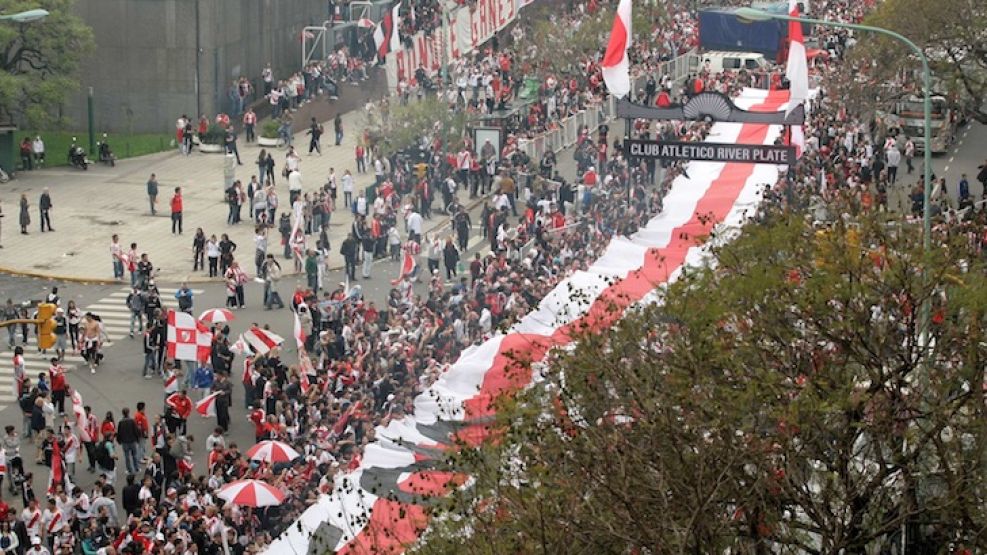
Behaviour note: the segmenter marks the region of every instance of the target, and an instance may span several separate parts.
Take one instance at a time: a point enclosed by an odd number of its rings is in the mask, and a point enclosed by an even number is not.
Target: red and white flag
[[[244,339],[242,333],[238,338],[236,342],[230,347],[231,351],[239,355],[249,355],[249,347],[247,343]]]
[[[389,52],[400,50],[400,42],[398,29],[400,20],[399,13],[401,2],[397,2],[392,9],[385,14],[383,19],[374,32],[374,40],[377,51],[377,57],[381,62]]]
[[[283,343],[284,339],[270,331],[262,329],[253,325],[249,330],[242,335],[242,336],[247,343],[257,354],[262,355],[267,353],[273,348]]]
[[[204,417],[211,417],[216,416],[216,400],[220,394],[220,391],[207,396],[195,404],[195,409],[197,413]]]
[[[315,374],[314,366],[304,347],[299,347],[299,363],[300,387],[303,393],[307,393],[311,385],[310,376]]]
[[[55,497],[59,485],[63,491],[68,492],[71,484],[65,471],[64,459],[61,452],[61,448],[58,441],[53,441],[52,446],[51,465],[47,492],[50,497]]]
[[[294,314],[294,320],[293,335],[296,340],[296,345],[299,352],[299,356],[303,355],[305,342],[307,337],[302,328],[297,310]]]
[[[632,13],[631,0],[620,0],[607,47],[601,64],[603,78],[609,92],[619,99],[627,96],[631,89],[628,51],[632,42]]]
[[[789,49],[786,70],[786,77],[789,83],[789,89],[790,97],[787,110],[788,114],[800,104],[805,104],[808,97],[808,66],[801,22],[789,21],[788,31],[789,39]],[[804,129],[800,126],[791,126],[790,143],[796,147],[796,156],[801,157],[805,144]],[[800,16],[797,0],[789,0],[789,15],[796,18]]]
[[[196,320],[192,315],[170,309],[168,313],[167,338],[167,356],[175,360],[198,361],[207,361],[211,352],[212,340],[212,334],[206,325]]]

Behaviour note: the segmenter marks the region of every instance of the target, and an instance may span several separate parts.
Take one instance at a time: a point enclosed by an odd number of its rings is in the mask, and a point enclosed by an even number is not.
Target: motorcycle
[[[87,170],[89,162],[86,158],[85,150],[80,146],[73,144],[69,150],[68,159],[71,166]]]
[[[105,139],[103,142],[98,143],[98,161],[102,163],[110,165],[111,167],[115,167],[115,162],[116,158]]]

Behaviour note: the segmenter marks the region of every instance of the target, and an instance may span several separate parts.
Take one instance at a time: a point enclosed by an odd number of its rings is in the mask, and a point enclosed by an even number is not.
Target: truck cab
[[[718,73],[722,71],[736,71],[745,70],[749,72],[767,68],[768,62],[763,54],[750,52],[711,51],[699,54],[699,71],[708,71],[712,73]]]

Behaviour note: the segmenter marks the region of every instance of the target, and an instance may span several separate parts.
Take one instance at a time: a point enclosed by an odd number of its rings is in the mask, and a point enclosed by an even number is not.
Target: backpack
[[[115,461],[111,455],[108,447],[107,446],[108,442],[105,441],[100,443],[97,449],[96,456],[99,465],[105,469],[110,470],[115,470]]]
[[[192,308],[192,297],[185,295],[183,295],[178,298],[178,303],[179,309],[183,311],[188,310]]]

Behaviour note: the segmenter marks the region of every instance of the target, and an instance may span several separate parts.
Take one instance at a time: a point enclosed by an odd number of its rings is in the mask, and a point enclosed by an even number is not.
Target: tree
[[[71,13],[72,0],[0,0],[0,12],[8,15],[40,7],[51,13],[45,19],[28,23],[18,23],[11,21],[0,21],[0,47],[3,53],[0,64],[0,116],[6,122],[21,122],[33,127],[42,127],[60,123],[59,110],[68,95],[79,87],[75,76],[84,57],[92,51],[94,43],[91,29],[78,17]]]
[[[969,114],[982,123],[987,123],[987,10],[978,0],[945,0],[934,2],[922,0],[889,0],[879,4],[865,22],[894,30],[907,37],[924,50],[932,68],[942,87],[967,109]],[[875,60],[881,60],[880,67],[887,71],[899,71],[903,69],[915,72],[919,62],[898,42],[883,38],[867,39],[874,46],[867,53]],[[913,79],[915,90],[919,90],[920,79]]]
[[[416,102],[411,102],[406,105],[392,105],[387,109],[368,112],[367,130],[371,145],[377,145],[385,156],[419,145],[430,144],[432,137],[440,139],[443,144],[455,147],[462,144],[469,114],[465,111],[451,109],[449,104],[433,96],[428,96]]]
[[[689,271],[663,295],[661,304],[638,310],[607,331],[587,329],[573,350],[556,353],[537,384],[515,398],[501,400],[497,423],[504,439],[475,448],[462,447],[446,462],[474,477],[472,484],[433,509],[439,523],[416,549],[419,553],[859,553],[891,548],[906,528],[909,553],[942,553],[957,547],[985,550],[987,443],[984,384],[985,267],[963,232],[936,238],[934,251],[923,254],[920,231],[869,213],[838,221],[831,229],[815,230],[801,215],[774,213],[761,224],[748,225],[738,239],[714,250],[715,265]],[[932,305],[928,337],[922,334],[922,306],[927,300]]]

